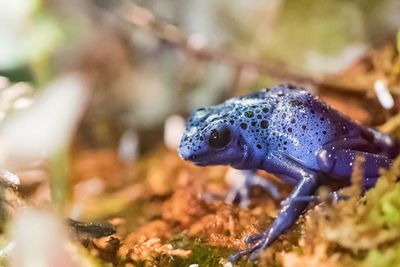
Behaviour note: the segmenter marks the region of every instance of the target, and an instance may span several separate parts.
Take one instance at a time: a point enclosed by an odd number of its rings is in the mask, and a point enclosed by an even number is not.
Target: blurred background
[[[0,0],[0,163],[3,171],[3,183],[19,183],[16,198],[25,203],[5,208],[4,222],[12,220],[20,207],[33,206],[55,211],[65,217],[88,221],[111,220],[120,227],[119,234],[125,236],[158,217],[168,221],[157,206],[173,195],[178,185],[181,170],[187,168],[176,155],[176,148],[184,126],[184,119],[193,109],[217,103],[232,96],[243,94],[284,82],[291,82],[305,87],[345,114],[365,125],[379,126],[390,120],[382,129],[393,132],[399,120],[395,115],[399,110],[400,68],[398,41],[400,2],[395,0],[348,1],[344,0],[253,0],[188,0],[161,1],[105,0],[86,1],[36,0]],[[191,171],[209,181],[220,181],[211,190],[219,192],[224,188],[223,177],[226,169],[212,168],[206,171],[195,168]],[[34,214],[32,221],[44,218]]]
[[[394,41],[400,20],[397,15],[400,8],[398,1],[343,1],[327,0],[322,3],[304,0],[292,1],[275,0],[255,1],[250,4],[246,1],[152,1],[74,1],[67,3],[60,1],[21,0],[3,4],[1,37],[2,42],[0,68],[2,76],[12,82],[27,82],[35,92],[60,75],[69,71],[82,71],[91,75],[97,75],[88,109],[80,126],[80,132],[83,144],[91,146],[115,146],[126,129],[133,129],[149,137],[151,145],[143,139],[140,146],[145,150],[161,138],[161,131],[164,120],[171,114],[186,114],[195,108],[215,103],[229,96],[263,88],[282,81],[292,81],[311,86],[327,86],[327,90],[335,90],[335,82],[327,82],[327,76],[340,74],[364,55],[369,49]],[[367,90],[367,85],[350,81],[341,85],[344,89]]]

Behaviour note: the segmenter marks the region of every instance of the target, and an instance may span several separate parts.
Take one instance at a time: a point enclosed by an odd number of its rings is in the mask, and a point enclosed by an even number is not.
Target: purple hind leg
[[[352,173],[354,160],[358,156],[365,158],[363,172],[364,170],[365,177],[375,177],[379,176],[379,169],[383,168],[387,169],[391,165],[393,161],[385,156],[366,152],[362,152],[349,149],[343,149],[334,152],[331,157],[330,161],[332,161],[332,167],[329,173],[339,176],[346,177],[350,177]]]
[[[367,190],[375,185],[376,181],[379,176],[379,169],[383,168],[387,169],[393,162],[393,160],[384,155],[360,151],[354,149],[342,148],[345,144],[341,142],[334,142],[324,146],[317,155],[317,161],[321,170],[322,171],[346,179],[351,176],[353,169],[353,164],[356,157],[360,156],[364,158],[363,172],[365,177],[363,183],[364,190]]]
[[[235,261],[244,256],[249,256],[252,261],[258,258],[260,253],[281,235],[285,231],[292,226],[298,217],[304,210],[307,206],[307,202],[295,201],[291,201],[289,200],[283,205],[278,213],[276,218],[268,230],[257,235],[249,237],[245,239],[245,243],[252,243],[251,247],[230,256],[229,261]],[[279,173],[283,175],[290,176],[299,181],[298,183],[288,198],[294,198],[313,195],[318,185],[318,179],[316,173],[304,168],[283,154],[274,153],[269,159],[268,164],[270,172]]]
[[[376,154],[349,149],[341,148],[342,144],[347,146],[353,144],[359,145],[364,143],[362,139],[354,138],[345,143],[341,141],[331,143],[325,146],[323,150],[317,155],[318,161],[322,170],[329,173],[337,176],[346,177],[346,179],[352,175],[354,161],[356,156],[361,156],[365,159],[364,166],[364,172],[365,176],[363,180],[362,191],[365,192],[375,185],[379,177],[379,168],[387,168],[392,164],[392,160],[386,155]],[[308,202],[313,201],[320,201],[319,196],[303,196],[284,201]],[[331,200],[334,202],[348,198],[345,196],[341,195],[337,192],[331,192]]]
[[[399,154],[400,150],[400,146],[398,142],[389,135],[385,133],[380,132],[374,129],[368,129],[368,131],[373,137],[373,143],[377,145],[381,151],[379,154],[383,154],[387,156],[389,158],[394,158]]]

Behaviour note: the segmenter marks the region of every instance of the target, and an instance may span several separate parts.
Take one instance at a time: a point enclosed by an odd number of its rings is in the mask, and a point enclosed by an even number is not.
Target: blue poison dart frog
[[[259,168],[277,176],[295,187],[287,199],[283,202],[275,220],[267,230],[259,234],[247,237],[245,241],[250,247],[229,257],[230,262],[246,256],[253,260],[258,258],[260,253],[290,227],[306,208],[308,200],[313,198],[319,186],[324,185],[339,189],[349,185],[354,159],[358,154],[364,158],[364,172],[363,189],[367,190],[375,185],[380,168],[388,168],[399,151],[400,145],[388,135],[360,125],[330,107],[304,89],[288,84],[284,84],[244,96],[234,97],[221,104],[205,108],[201,108],[193,112],[188,120],[179,148],[179,153],[182,158],[200,166],[213,165],[230,165],[234,168],[247,171],[245,186],[261,185],[258,178],[254,183],[250,174]],[[268,183],[264,187],[272,193],[275,189]]]

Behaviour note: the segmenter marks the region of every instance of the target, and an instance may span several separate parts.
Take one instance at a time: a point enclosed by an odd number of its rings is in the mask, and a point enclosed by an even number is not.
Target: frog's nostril
[[[191,160],[191,152],[189,148],[185,146],[180,146],[178,150],[180,155],[182,159],[187,160]]]

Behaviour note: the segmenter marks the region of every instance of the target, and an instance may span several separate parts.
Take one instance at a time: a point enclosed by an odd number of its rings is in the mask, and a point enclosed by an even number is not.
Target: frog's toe
[[[239,193],[237,188],[231,188],[228,192],[225,198],[225,202],[229,204],[233,204],[235,200],[238,197]]]
[[[239,200],[239,205],[243,208],[247,208],[250,204],[250,192],[253,187],[260,187],[269,193],[274,199],[278,199],[280,194],[278,188],[274,184],[258,175],[255,171],[251,170],[243,170],[239,171],[235,170],[231,170],[227,173],[227,177],[230,182],[231,187],[224,202],[232,203],[236,200]]]
[[[247,244],[251,244],[257,241],[258,241],[263,238],[265,234],[264,233],[260,233],[260,234],[251,235],[246,237],[244,240],[245,243]]]
[[[239,200],[239,204],[241,208],[247,208],[250,204],[250,202],[248,188],[242,187],[244,188],[240,188],[234,187],[230,189],[225,199],[225,202],[229,204],[232,204],[236,201],[234,200]]]
[[[274,184],[267,180],[257,175],[253,178],[251,186],[258,186],[265,190],[267,192],[275,199],[279,199],[280,193],[278,189]]]
[[[245,185],[248,189],[249,190],[254,187],[260,187],[270,194],[274,199],[278,199],[280,195],[280,193],[277,187],[271,182],[258,175],[255,171],[251,170],[241,170],[242,174],[245,178]]]
[[[228,261],[232,262],[236,262],[241,256],[240,257],[239,253],[234,253],[236,254],[232,254],[228,256]]]
[[[249,191],[250,190],[246,188],[245,190],[241,191],[239,195],[240,195],[239,206],[242,208],[248,208],[250,204]]]
[[[249,256],[251,258],[253,258],[252,257],[253,253],[263,248],[263,241],[259,241],[261,242],[258,242],[252,246],[244,250],[238,252],[229,256],[228,259],[230,262],[234,262],[245,256]],[[260,251],[256,254],[259,255]]]

